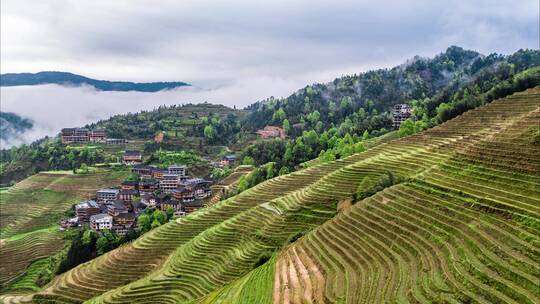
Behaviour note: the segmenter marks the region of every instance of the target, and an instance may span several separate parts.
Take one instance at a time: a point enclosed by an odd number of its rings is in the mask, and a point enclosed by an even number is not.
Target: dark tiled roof
[[[120,195],[125,194],[129,194],[134,195],[138,194],[138,191],[133,189],[128,189],[130,190],[120,190]]]
[[[190,202],[185,202],[182,204],[186,207],[201,207],[203,206],[203,202],[200,200],[195,200]]]

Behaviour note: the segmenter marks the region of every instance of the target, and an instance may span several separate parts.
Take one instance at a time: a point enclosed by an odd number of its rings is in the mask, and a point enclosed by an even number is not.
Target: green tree
[[[240,192],[247,190],[249,187],[249,183],[245,175],[243,177],[242,175],[239,181],[238,188]]]
[[[215,137],[215,130],[212,125],[207,125],[204,129],[204,136],[209,140],[213,140]]]
[[[93,230],[88,229],[83,232],[82,241],[83,244],[87,246],[91,244],[96,241],[97,236],[96,232]]]
[[[173,218],[174,214],[175,211],[173,207],[169,206],[166,210],[167,220],[171,220]]]
[[[254,161],[253,157],[249,156],[245,156],[243,159],[242,164],[245,165],[255,165],[255,161]]]
[[[98,238],[96,242],[96,247],[97,255],[101,255],[105,253],[110,250],[111,245],[109,240],[106,236],[102,236]]]
[[[283,122],[283,126],[282,126],[285,132],[286,133],[288,134],[290,130],[290,124],[288,120],[289,119],[284,119]]]
[[[412,120],[410,119],[408,119],[401,123],[401,124],[398,132],[400,137],[408,136],[414,134],[414,124]]]
[[[154,219],[151,224],[151,228],[153,229],[158,227],[162,224],[156,219]]]
[[[269,163],[266,168],[266,179],[270,179],[274,177],[274,163]]]
[[[82,163],[80,167],[80,173],[84,174],[88,174],[89,173],[89,169],[87,164],[83,163]]]
[[[151,226],[151,220],[150,216],[146,214],[143,214],[139,216],[137,220],[138,221],[138,225],[141,230],[141,231],[145,232],[150,230]]]
[[[280,107],[276,112],[274,112],[272,119],[275,123],[281,123],[285,118],[286,120],[286,114],[283,108]]]
[[[161,211],[155,211],[153,214],[153,218],[158,221],[160,225],[165,223],[167,218],[167,214],[165,212]],[[152,224],[153,226],[153,223]]]
[[[369,134],[368,130],[365,130],[362,136],[362,140],[364,141],[368,139],[369,138]]]
[[[278,174],[281,176],[281,175],[285,175],[289,173],[289,168],[285,166],[284,166],[282,167],[281,167]]]

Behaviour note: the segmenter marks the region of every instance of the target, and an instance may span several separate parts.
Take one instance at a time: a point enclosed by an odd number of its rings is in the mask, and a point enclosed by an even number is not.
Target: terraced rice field
[[[74,175],[68,172],[43,172],[30,177],[22,181],[0,194],[0,207],[1,211],[0,218],[1,239],[0,250],[0,285],[4,285],[9,281],[22,274],[27,267],[35,260],[50,256],[63,246],[64,241],[56,223],[59,218],[75,203],[91,196],[101,187],[119,184],[127,174],[126,172],[99,171],[88,175]],[[29,285],[19,284],[21,288]]]
[[[264,182],[238,195],[153,230],[133,242],[59,276],[49,287],[33,296],[33,300],[61,303],[234,303],[385,303],[392,302],[435,303],[539,303],[540,297],[538,288],[540,251],[539,221],[540,191],[539,171],[540,154],[530,139],[530,128],[537,128],[540,120],[540,87],[491,103],[420,134],[379,144],[365,152],[330,163],[318,165]],[[348,207],[344,204],[364,178],[375,181],[389,170],[404,181]],[[4,302],[31,301],[31,297],[9,297]]]
[[[211,186],[212,191],[212,195],[205,204],[207,207],[215,204],[222,200],[223,197],[228,193],[236,191],[238,188],[239,181],[241,177],[250,173],[254,170],[251,166],[240,166],[235,169],[235,171],[218,183]]]

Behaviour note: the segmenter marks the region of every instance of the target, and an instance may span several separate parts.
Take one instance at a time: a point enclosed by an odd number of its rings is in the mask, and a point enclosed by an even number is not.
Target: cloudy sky
[[[129,100],[134,111],[160,104],[207,101],[242,106],[269,96],[285,96],[309,83],[330,81],[337,76],[396,65],[415,55],[432,56],[443,51],[450,45],[457,45],[487,54],[493,52],[508,54],[520,48],[539,48],[539,0],[461,0],[435,1],[431,0],[403,1],[380,0],[330,1],[306,0],[240,1],[198,0],[169,1],[107,0],[47,0],[41,1],[19,0],[1,0],[1,72],[36,72],[46,70],[67,71],[99,79],[135,81],[186,81],[200,88],[200,92],[182,91],[175,94],[107,94],[92,92],[86,89],[34,88],[2,88],[2,108],[42,120],[53,120],[54,113],[43,113],[37,118],[34,105],[41,103],[65,104],[75,103],[69,111],[76,110],[92,101],[105,109],[95,115],[101,118],[126,110],[121,100]],[[58,118],[63,123],[82,123],[96,117],[72,117]]]

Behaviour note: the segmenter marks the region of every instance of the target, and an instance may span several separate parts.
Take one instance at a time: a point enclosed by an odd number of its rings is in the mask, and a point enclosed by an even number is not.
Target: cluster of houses
[[[80,143],[94,143],[117,144],[127,144],[127,139],[121,139],[107,138],[105,130],[101,129],[75,128],[63,128],[61,131],[61,140],[63,144]]]
[[[402,123],[406,120],[411,117],[412,113],[412,107],[408,104],[398,104],[394,105],[392,114],[393,116],[393,127],[395,128],[399,128],[401,124]]]
[[[108,229],[119,235],[124,235],[131,229],[136,228],[136,219],[147,207],[165,211],[172,207],[176,216],[182,216],[203,207],[203,200],[211,196],[211,182],[200,178],[189,178],[186,166],[180,165],[172,165],[165,169],[161,169],[154,166],[139,165],[132,166],[132,171],[138,175],[138,180],[125,180],[119,189],[110,188],[98,190],[94,199],[81,202],[75,206],[76,218],[61,222],[63,227],[82,226],[87,226],[97,231]]]
[[[102,189],[97,191],[95,199],[87,200],[80,203],[75,206],[75,211],[76,217],[66,222],[61,223],[63,227],[68,227],[77,225],[82,226],[87,226],[97,231],[101,231],[106,229],[114,231],[117,235],[125,235],[130,229],[135,229],[136,217],[146,208],[144,206],[127,201],[121,200],[119,195],[120,189]]]

